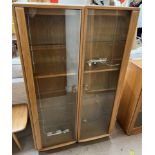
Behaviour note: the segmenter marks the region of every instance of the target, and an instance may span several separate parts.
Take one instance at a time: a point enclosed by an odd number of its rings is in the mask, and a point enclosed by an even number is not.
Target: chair
[[[27,104],[16,104],[12,106],[12,136],[15,142],[20,150],[22,149],[21,145],[16,135],[16,133],[22,131],[26,128],[28,117],[28,113]]]

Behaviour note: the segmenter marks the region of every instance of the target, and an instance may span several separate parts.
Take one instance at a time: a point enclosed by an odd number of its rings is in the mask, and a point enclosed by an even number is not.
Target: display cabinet
[[[121,99],[120,104],[118,115],[118,120],[121,126],[128,135],[140,133],[142,132],[142,64],[141,60],[131,60],[129,63],[125,80],[123,91]]]
[[[29,102],[29,108],[34,140],[36,149],[40,151],[60,147],[74,143],[98,138],[108,136],[114,126],[118,107],[122,84],[124,77],[137,21],[138,15],[138,8],[97,7],[75,6],[58,5],[47,3],[17,3],[13,5],[15,24],[18,42],[18,46],[22,63]]]

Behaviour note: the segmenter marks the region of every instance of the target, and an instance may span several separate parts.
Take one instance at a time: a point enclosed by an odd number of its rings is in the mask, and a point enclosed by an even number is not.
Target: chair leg
[[[20,150],[22,150],[21,145],[19,142],[19,141],[16,135],[15,134],[14,132],[12,135],[15,142]]]

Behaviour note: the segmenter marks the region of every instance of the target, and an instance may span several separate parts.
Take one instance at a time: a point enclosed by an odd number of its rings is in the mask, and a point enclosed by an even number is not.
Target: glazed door
[[[64,9],[52,8],[48,9],[38,8],[25,8],[25,16],[27,27],[28,36],[33,75],[35,89],[37,102],[38,120],[39,118],[40,131],[42,148],[71,142],[76,141],[76,124],[77,102],[77,96],[79,60],[80,40],[81,11],[79,10]]]
[[[109,124],[111,120],[111,115],[113,107],[117,86],[119,75],[125,47],[128,31],[130,21],[131,11],[102,10],[98,10],[88,9],[87,11],[85,31],[84,42],[84,50],[83,75],[81,87],[82,91],[81,96],[81,102],[80,125],[80,130],[79,141],[85,140],[97,137],[101,137],[108,133],[109,128]]]

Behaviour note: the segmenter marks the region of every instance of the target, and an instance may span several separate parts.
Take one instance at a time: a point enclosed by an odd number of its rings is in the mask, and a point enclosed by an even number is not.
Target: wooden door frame
[[[83,86],[83,80],[84,64],[85,54],[84,50],[85,46],[86,34],[87,22],[87,18],[88,10],[84,9],[84,15],[83,30],[83,34],[81,38],[82,46],[81,61],[81,67],[80,72],[81,78],[80,76],[79,90],[80,90],[79,94],[79,98],[78,111],[78,128],[77,137],[77,141],[80,142],[81,122],[81,111],[82,107],[81,109],[82,102],[81,104],[82,100]]]
[[[79,100],[78,102],[80,89],[79,85],[80,81],[81,74],[80,76],[81,66],[82,45],[83,32],[84,14],[84,7],[82,6],[69,6],[63,5],[65,6],[60,5],[42,4],[27,4],[17,3],[13,5],[13,17],[14,15],[16,33],[17,37],[18,47],[20,55],[24,77],[25,86],[27,91],[27,96],[29,103],[28,105],[31,122],[32,129],[33,133],[33,137],[35,145],[35,148],[40,151],[44,151],[46,150],[53,149],[69,145],[76,143],[77,137],[78,118],[78,114]],[[41,141],[41,137],[39,119],[37,107],[37,103],[36,96],[34,81],[32,66],[32,62],[30,54],[29,40],[28,38],[27,27],[25,17],[24,8],[28,8],[26,7],[31,8],[29,7],[36,8],[55,8],[73,10],[79,10],[81,11],[81,15],[80,38],[79,59],[78,81],[78,90],[76,102],[77,108],[75,115],[76,115],[75,122],[75,141],[73,141],[49,147],[43,148]]]
[[[92,6],[88,6],[86,7],[85,8],[85,18],[84,25],[83,42],[83,46],[81,70],[81,75],[80,86],[81,88],[79,102],[79,111],[78,118],[79,116],[78,123],[78,142],[83,142],[96,139],[105,137],[110,135],[115,125],[117,115],[122,91],[125,75],[127,68],[129,58],[133,40],[137,24],[138,17],[139,13],[139,8],[134,8],[110,7],[104,7]],[[99,136],[93,137],[87,139],[81,140],[80,138],[81,120],[81,110],[82,102],[83,82],[84,64],[85,54],[85,49],[86,41],[85,43],[86,38],[87,22],[88,9],[92,9],[109,10],[127,10],[131,11],[130,23],[129,26],[127,38],[124,51],[123,58],[120,71],[118,83],[114,104],[111,117],[108,133]]]
[[[26,85],[27,94],[29,102],[28,107],[29,105],[30,117],[32,121],[31,123],[34,136],[33,134],[33,136],[35,143],[36,150],[37,149],[41,149],[41,138],[39,122],[37,108],[37,103],[35,89],[34,80],[33,76],[32,67],[29,44],[27,29],[27,27],[25,17],[24,8],[22,7],[14,7],[14,18],[16,30],[16,33],[18,42],[18,46],[20,54],[20,56],[23,68],[25,85]]]
[[[114,103],[111,119],[109,129],[109,133],[111,133],[113,128],[114,128],[116,121],[116,119],[117,115],[120,102],[121,96],[123,91],[123,87],[125,78],[125,76],[127,69],[129,58],[132,47],[132,45],[136,29],[137,25],[138,18],[139,14],[139,11],[133,11],[132,9],[131,15],[129,27],[128,32],[127,38],[124,51],[121,67],[119,77],[117,89]]]

